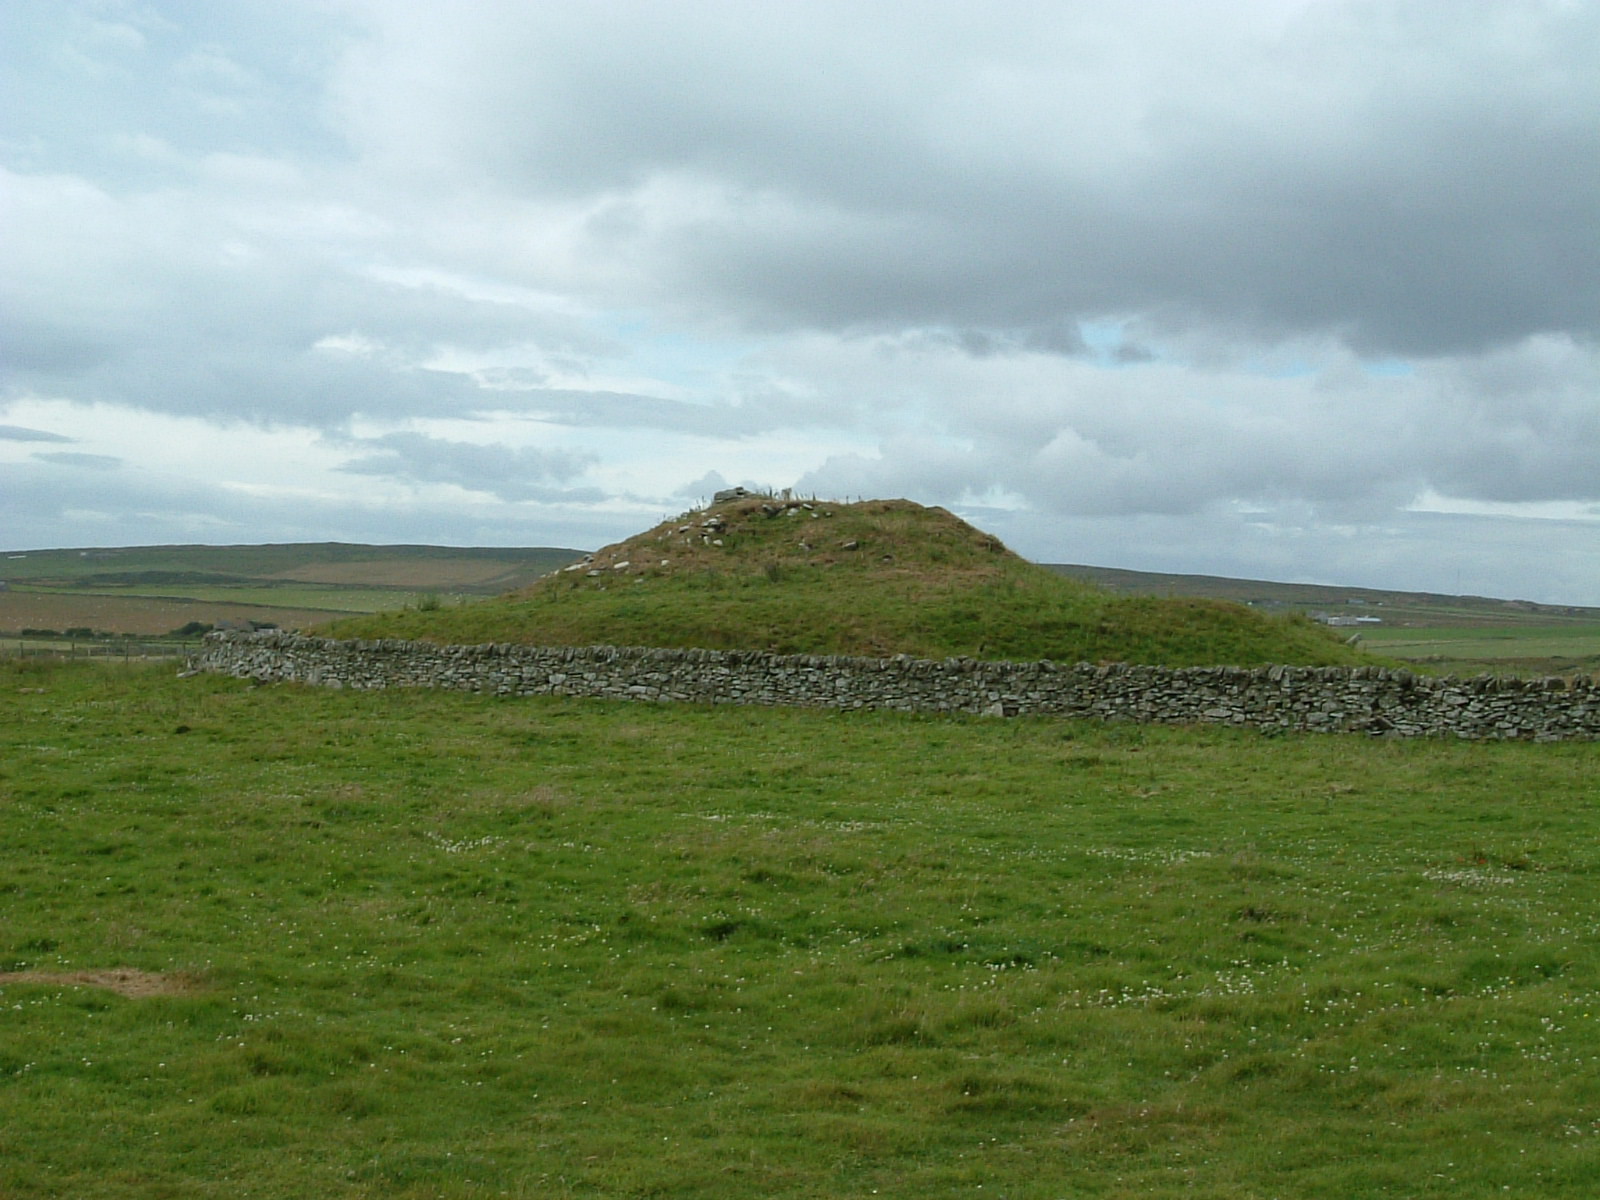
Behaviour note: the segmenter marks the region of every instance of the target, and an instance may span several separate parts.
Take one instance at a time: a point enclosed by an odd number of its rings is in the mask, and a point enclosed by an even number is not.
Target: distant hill
[[[1588,622],[1600,620],[1600,608],[1543,604],[1530,601],[1441,593],[1418,593],[1348,586],[1292,583],[1191,574],[1173,574],[1071,564],[1044,564],[1050,569],[1071,578],[1087,581],[1123,594],[1208,597],[1231,600],[1264,608],[1337,609],[1361,606],[1386,609],[1397,618],[1426,613],[1431,618],[1448,611],[1462,622],[1502,623],[1530,616],[1553,619],[1566,618]]]
[[[384,546],[330,542],[219,546],[189,545],[13,551],[0,555],[0,580],[20,584],[101,587],[203,583],[222,584],[319,583],[342,586],[393,587],[409,590],[429,586],[491,594],[521,585],[580,556],[582,551],[556,548],[464,548],[415,545]]]
[[[1070,578],[1102,586],[1124,596],[1200,596],[1238,601],[1266,613],[1299,613],[1358,627],[1358,643],[1375,653],[1432,672],[1465,675],[1485,673],[1542,676],[1600,675],[1600,608],[1543,604],[1528,601],[1433,593],[1413,593],[1357,587],[1298,584],[1197,575],[1164,574],[1079,565],[1051,564],[1050,569]]]
[[[463,640],[550,638],[776,647],[819,646],[859,653],[951,653],[1033,657],[1112,657],[1122,645],[1127,657],[1187,653],[1181,632],[1191,619],[1217,622],[1219,609],[1187,604],[1192,600],[1244,603],[1258,616],[1363,616],[1358,641],[1363,649],[1434,672],[1600,675],[1600,610],[1523,601],[1149,572],[1068,564],[1029,567],[986,534],[960,523],[936,531],[948,512],[924,522],[909,502],[880,502],[872,514],[851,505],[781,504],[781,517],[766,517],[761,505],[780,502],[757,498],[732,512],[762,513],[762,521],[718,538],[705,528],[679,534],[678,527],[714,514],[690,514],[590,556],[567,548],[469,548],[321,543],[224,546],[183,545],[0,552],[0,639],[35,630],[149,637],[219,625],[325,629],[339,619],[394,610],[382,623],[340,628],[420,629],[418,636],[443,636],[447,622]],[[562,603],[563,587],[575,599],[585,588],[607,594],[585,617],[514,616],[517,605]],[[678,578],[685,594],[651,583],[652,600],[623,603],[616,580]],[[1120,603],[1097,615],[1093,606],[1139,598],[1186,601],[1160,611]],[[837,610],[842,603],[852,609],[823,631],[810,627],[816,612]],[[1154,623],[1168,631],[1139,651],[1138,622]],[[827,538],[782,534],[796,523],[817,529],[833,530]],[[758,581],[803,585],[777,592],[752,586]],[[1108,620],[1106,637],[1089,638],[1084,630]],[[1054,593],[1037,581],[1039,571],[1057,576]],[[840,549],[853,522],[858,549]],[[576,572],[559,570],[587,557],[592,560]],[[1236,653],[1249,652],[1252,639],[1241,636]],[[1036,624],[1039,636],[1022,635],[1018,627]],[[478,614],[478,602],[502,596]],[[1070,637],[1059,626],[1079,621]]]
[[[898,499],[847,504],[751,496],[685,514],[602,550],[512,594],[477,603],[344,620],[327,627],[336,636],[409,638],[451,643],[619,644],[857,655],[1151,662],[1171,665],[1292,663],[1331,664],[1373,661],[1302,617],[1269,616],[1232,602],[1202,598],[1128,597],[1024,561],[992,537],[945,511]]]
[[[92,630],[98,633],[156,636],[189,626],[270,624],[290,628],[322,623],[341,615],[401,607],[428,597],[490,596],[521,587],[580,556],[581,551],[549,547],[527,549],[303,543],[250,546],[183,545],[0,552],[0,634],[19,635],[25,630]]]

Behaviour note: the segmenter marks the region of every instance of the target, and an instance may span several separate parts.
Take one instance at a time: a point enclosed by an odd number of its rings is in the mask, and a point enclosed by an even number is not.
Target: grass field
[[[219,578],[242,582],[276,579],[345,585],[471,587],[492,593],[528,581],[577,558],[579,552],[555,548],[464,548],[409,545],[379,546],[338,543],[290,543],[282,544],[223,546],[192,545],[86,549],[37,550],[0,554],[0,579],[19,581],[68,581],[108,587],[158,576],[190,582]]]
[[[79,593],[64,594],[13,589],[0,594],[0,637],[31,629],[63,630],[82,627],[103,633],[159,637],[196,620],[213,626],[221,622],[269,622],[289,629],[322,623],[352,611],[347,609],[303,608],[234,602]]]
[[[1457,674],[1489,673],[1535,675],[1564,674],[1600,675],[1600,624],[1569,621],[1546,623],[1530,622],[1489,627],[1481,624],[1398,625],[1364,631],[1363,644],[1376,653]]]
[[[213,625],[267,623],[291,629],[321,625],[339,617],[434,603],[454,604],[521,586],[572,560],[578,552],[553,548],[495,549],[327,544],[291,544],[260,546],[162,546],[113,549],[33,551],[0,555],[0,635],[34,629],[88,628],[102,633],[154,637],[195,622]]]
[[[1050,568],[1071,578],[1092,582],[1122,595],[1203,597],[1247,603],[1265,612],[1377,617],[1380,623],[1340,628],[1341,635],[1357,635],[1362,646],[1381,656],[1397,659],[1433,673],[1467,675],[1486,673],[1531,676],[1600,674],[1600,609],[1471,596],[1453,596],[1186,575],[1172,575],[1059,564]]]
[[[388,588],[340,587],[324,584],[222,585],[200,583],[183,588],[180,596],[171,595],[172,588],[159,585],[132,585],[118,588],[114,595],[96,593],[100,599],[155,599],[241,606],[258,606],[328,613],[369,613],[415,601],[419,593]],[[84,595],[82,589],[57,587],[29,589],[29,594],[60,598]]]
[[[1062,723],[319,691],[125,668],[0,664],[0,1196],[13,1197],[1391,1197],[1591,1197],[1600,1174],[1600,746],[1399,742]]]

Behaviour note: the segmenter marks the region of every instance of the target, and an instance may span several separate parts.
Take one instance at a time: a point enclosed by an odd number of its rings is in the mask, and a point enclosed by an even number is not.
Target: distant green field
[[[841,1197],[1374,1198],[1589,1200],[1600,1177],[1600,746],[1256,736],[1221,730],[474,697],[455,693],[315,691],[143,668],[0,666],[0,1197],[292,1198]]]
[[[30,629],[90,628],[107,634],[159,636],[190,623],[266,623],[294,629],[324,623],[336,617],[486,596],[523,585],[572,560],[579,552],[552,548],[517,549],[299,544],[271,546],[170,546],[115,549],[34,551],[0,555],[0,636]]]
[[[451,564],[453,573],[460,575],[460,564],[488,565],[490,574],[534,577],[572,561],[580,552],[555,548],[466,548],[406,545],[378,546],[337,543],[296,543],[252,546],[207,546],[199,545],[29,551],[0,554],[0,579],[80,579],[96,576],[114,577],[147,572],[165,572],[188,575],[211,574],[245,579],[334,572],[339,580],[345,579],[352,564],[380,573],[396,562],[404,562],[411,577],[423,575],[430,564]]]
[[[99,597],[116,598],[174,599],[284,608],[317,609],[331,613],[369,613],[416,603],[423,593],[391,588],[366,588],[319,584],[230,585],[198,583],[180,587],[156,585],[134,585],[89,590]],[[83,597],[87,589],[71,587],[32,586],[19,588],[19,592],[66,597]]]
[[[1524,625],[1492,629],[1472,626],[1406,627],[1370,627],[1362,631],[1362,642],[1376,653],[1460,673],[1495,671],[1528,674],[1600,673],[1600,624],[1565,623],[1551,626],[1531,622]]]
[[[1297,612],[1316,615],[1377,617],[1380,623],[1338,628],[1338,632],[1379,655],[1403,661],[1432,672],[1473,675],[1485,672],[1539,676],[1600,673],[1600,609],[1467,596],[1449,596],[1199,576],[1181,576],[1056,564],[1051,568],[1072,578],[1086,579],[1126,595],[1192,595],[1235,600],[1272,612]]]
[[[288,629],[321,626],[338,617],[465,603],[522,589],[579,557],[576,550],[405,546],[387,547],[316,543],[269,546],[177,546],[0,553],[0,638],[28,628],[90,628],[117,635],[158,636],[193,622],[271,623]],[[1600,673],[1600,611],[1476,597],[1441,596],[1055,565],[1050,569],[1125,594],[1241,601],[1273,614],[1330,612],[1381,616],[1384,624],[1340,631],[1374,653],[1436,673],[1476,674],[1484,671],[1530,675]],[[491,609],[457,620],[463,636],[506,637]],[[774,646],[794,637],[792,618],[779,610],[763,637]],[[642,606],[613,595],[606,603],[620,613],[621,629],[640,623]],[[902,603],[915,601],[915,586],[902,586]],[[745,598],[760,607],[772,597],[753,592]],[[719,586],[713,572],[706,586]]]

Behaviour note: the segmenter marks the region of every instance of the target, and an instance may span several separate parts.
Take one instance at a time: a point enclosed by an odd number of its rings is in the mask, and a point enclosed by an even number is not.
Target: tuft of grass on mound
[[[1228,601],[1119,596],[1022,560],[996,539],[945,511],[899,499],[842,504],[751,496],[677,517],[502,598],[443,610],[391,612],[337,622],[322,632],[347,638],[401,638],[446,644],[511,643],[559,645],[600,644],[877,656],[1156,663],[1167,665],[1354,664],[1373,661],[1304,618],[1269,617]]]

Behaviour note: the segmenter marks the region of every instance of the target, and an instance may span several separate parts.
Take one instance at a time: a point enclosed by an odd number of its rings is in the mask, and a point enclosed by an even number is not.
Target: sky
[[[634,534],[735,484],[838,499],[901,497],[950,509],[1037,561],[1600,604],[1600,0],[765,0],[470,0],[7,0],[0,14],[0,548],[325,541],[593,548]]]

